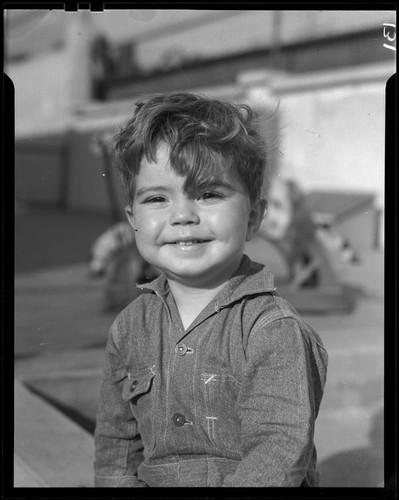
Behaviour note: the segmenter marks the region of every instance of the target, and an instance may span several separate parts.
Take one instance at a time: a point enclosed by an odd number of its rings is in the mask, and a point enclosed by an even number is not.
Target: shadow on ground
[[[383,486],[384,480],[384,470],[383,457],[381,453],[383,449],[383,429],[384,423],[383,410],[379,410],[373,417],[372,426],[369,435],[370,442],[368,446],[362,447],[340,452],[332,455],[320,462],[318,468],[320,475],[320,485],[324,487],[372,487]]]

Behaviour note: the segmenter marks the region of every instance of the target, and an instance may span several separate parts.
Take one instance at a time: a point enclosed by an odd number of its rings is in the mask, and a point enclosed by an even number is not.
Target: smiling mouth
[[[173,241],[169,242],[170,245],[173,245],[178,247],[181,248],[193,247],[204,244],[205,243],[207,243],[211,240],[197,239],[189,239],[185,240],[181,240]]]
[[[206,240],[199,240],[195,239],[193,240],[184,240],[175,242],[175,244],[182,246],[188,246],[196,244],[198,244],[206,242]]]

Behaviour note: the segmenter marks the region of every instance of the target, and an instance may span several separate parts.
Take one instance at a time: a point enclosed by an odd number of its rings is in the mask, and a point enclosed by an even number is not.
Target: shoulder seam
[[[278,312],[273,312],[275,313],[268,314],[259,318],[255,325],[254,324],[253,330],[256,330],[272,323],[278,320],[285,319],[292,319],[296,321],[297,323],[301,323],[301,321],[299,317],[293,313],[288,312],[284,312],[279,310]]]
[[[249,338],[251,334],[268,325],[276,321],[284,319],[291,319],[295,321],[299,327],[300,332],[302,336],[307,338],[305,331],[309,333],[308,328],[310,328],[312,332],[313,330],[299,315],[294,312],[284,311],[280,309],[280,310],[265,316],[261,317],[254,326]],[[314,339],[319,347],[320,346],[326,353],[327,351],[321,340],[316,332],[313,332],[317,335]]]
[[[281,306],[280,301],[281,297],[272,294],[274,303],[276,310],[270,312],[259,318],[257,322],[254,326],[254,329],[265,326],[265,325],[277,320],[287,318],[291,318],[295,320],[299,323],[301,323],[301,318],[297,312],[291,308],[285,308]]]

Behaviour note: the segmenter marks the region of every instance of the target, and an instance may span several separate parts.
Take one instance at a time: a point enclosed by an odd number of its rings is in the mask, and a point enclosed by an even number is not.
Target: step
[[[91,435],[50,405],[27,390],[21,382],[16,379],[15,384],[15,419],[14,442],[15,464],[14,487],[36,487],[45,485],[49,487],[93,487],[93,481],[94,440]]]

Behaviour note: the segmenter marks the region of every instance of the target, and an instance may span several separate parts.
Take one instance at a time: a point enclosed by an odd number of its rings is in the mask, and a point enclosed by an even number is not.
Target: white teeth
[[[187,246],[192,245],[199,242],[198,240],[190,240],[188,241],[180,241],[176,243],[180,245],[181,246]]]

